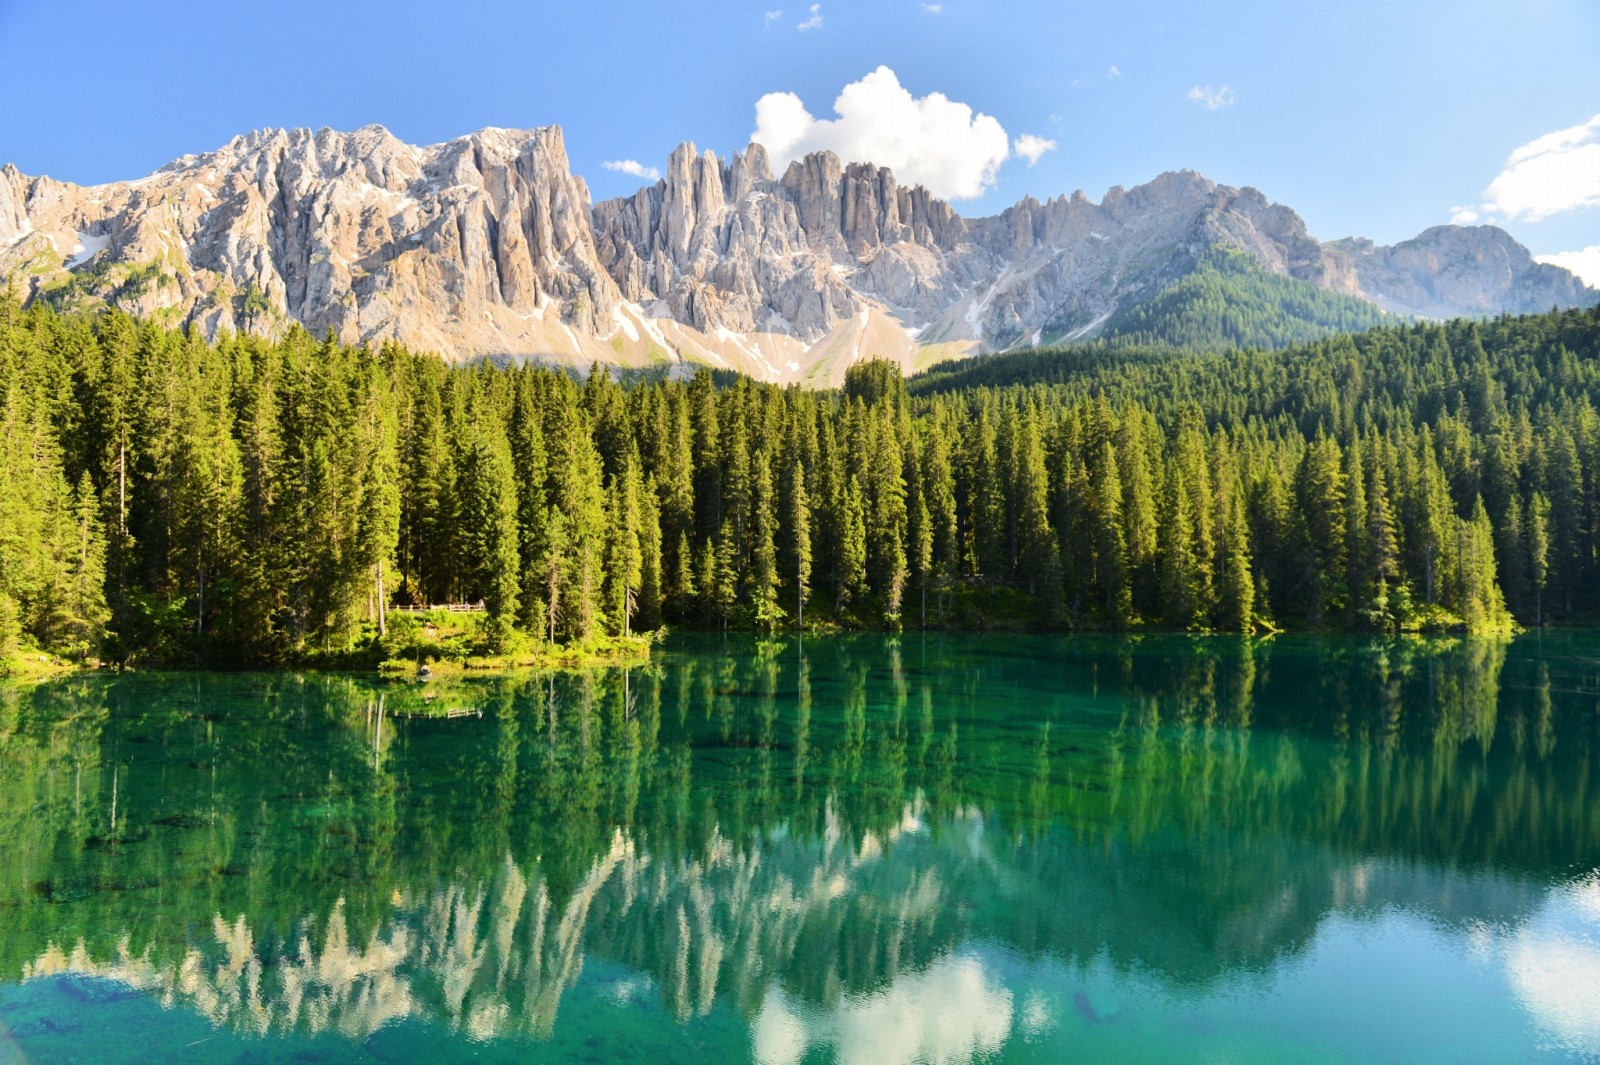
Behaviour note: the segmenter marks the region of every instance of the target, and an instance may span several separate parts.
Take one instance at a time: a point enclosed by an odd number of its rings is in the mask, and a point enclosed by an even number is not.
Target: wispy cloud
[[[749,139],[765,146],[779,171],[789,162],[816,151],[830,150],[846,161],[870,163],[890,167],[902,183],[923,185],[942,198],[974,198],[995,184],[999,167],[1011,154],[1008,134],[998,120],[937,92],[914,98],[888,66],[881,66],[858,81],[845,86],[833,103],[836,119],[816,119],[794,92],[777,92],[764,95],[756,103],[756,128]]]
[[[1595,245],[1579,250],[1538,256],[1537,261],[1564,268],[1576,275],[1590,287],[1600,289],[1600,245]]]
[[[1464,225],[1480,219],[1535,222],[1561,213],[1600,206],[1600,113],[1585,123],[1543,135],[1515,149],[1485,191],[1482,205],[1454,208],[1452,220]]]
[[[1197,86],[1190,89],[1187,95],[1187,99],[1211,110],[1219,109],[1233,104],[1235,99],[1234,92],[1229,86],[1224,85],[1214,90],[1209,86]]]
[[[1017,155],[1027,160],[1030,167],[1034,165],[1047,153],[1054,150],[1058,147],[1058,143],[1052,139],[1048,139],[1032,134],[1022,134],[1013,141],[1013,148]]]
[[[1109,79],[1119,79],[1123,77],[1123,74],[1116,65],[1111,65],[1108,70],[1106,76]]]
[[[629,175],[654,182],[661,180],[661,175],[657,167],[648,167],[635,160],[629,159],[605,161],[601,164],[604,169]]]
[[[943,12],[943,3],[934,3],[924,2],[919,5],[923,11],[928,13],[937,15]]]
[[[779,9],[765,11],[763,18],[763,24],[769,26],[783,17],[784,11]]]
[[[823,20],[820,2],[810,5],[808,18],[797,25],[798,31],[805,31],[822,28]]]

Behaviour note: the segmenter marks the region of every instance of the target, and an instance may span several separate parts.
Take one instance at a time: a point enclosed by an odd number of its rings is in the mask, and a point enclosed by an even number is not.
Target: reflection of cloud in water
[[[1521,1004],[1534,1016],[1543,1034],[1563,1048],[1585,1054],[1600,1054],[1600,871],[1584,880],[1554,892],[1544,907],[1510,936],[1506,945],[1506,964],[1512,986]]]
[[[761,1065],[797,1065],[812,1048],[832,1046],[841,1065],[908,1065],[913,1062],[959,1065],[998,1051],[1010,1033],[1013,1010],[1012,995],[977,956],[957,953],[940,959],[921,972],[899,975],[888,988],[874,992],[846,995],[833,1007],[823,1010],[810,1009],[777,989],[768,995],[752,1026],[755,1054]]]

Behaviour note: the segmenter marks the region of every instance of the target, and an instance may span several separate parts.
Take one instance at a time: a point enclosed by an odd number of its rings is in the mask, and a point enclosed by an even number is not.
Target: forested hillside
[[[624,388],[601,372],[582,382],[547,368],[456,367],[397,348],[347,348],[294,330],[279,343],[233,335],[214,344],[113,313],[88,319],[0,300],[0,655],[23,645],[135,661],[287,661],[372,640],[393,605],[483,601],[487,643],[571,642],[667,624],[769,628],[805,624],[1086,627],[1244,630],[1269,625],[1376,629],[1462,627],[1480,631],[1592,617],[1600,600],[1600,311],[1389,329],[1281,351],[1174,357],[1146,351],[1033,354],[989,359],[908,384],[886,363],[856,366],[842,391],[811,392],[740,381],[718,390],[709,377]]]
[[[1270,273],[1245,252],[1219,244],[1202,253],[1194,269],[1149,299],[1111,317],[1100,335],[1118,346],[1133,345],[1167,346],[1199,351],[1257,347],[1281,347],[1312,341],[1331,334],[1357,332],[1397,321],[1368,300],[1323,289],[1305,281]]]

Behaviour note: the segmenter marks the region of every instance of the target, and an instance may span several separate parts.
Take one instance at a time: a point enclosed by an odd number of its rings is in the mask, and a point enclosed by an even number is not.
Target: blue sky
[[[1166,169],[1190,167],[1226,184],[1253,185],[1300,212],[1320,239],[1357,234],[1392,243],[1455,217],[1498,221],[1540,255],[1600,248],[1600,120],[1600,5],[1593,0],[1347,0],[1343,4],[1106,2],[1024,3],[1007,0],[764,0],[694,4],[278,1],[268,5],[0,0],[0,67],[10,92],[0,115],[0,161],[82,184],[138,176],[183,153],[209,150],[245,130],[267,126],[353,127],[377,121],[408,141],[431,144],[483,126],[563,125],[573,166],[599,198],[631,191],[641,179],[602,165],[630,160],[657,169],[682,139],[725,153],[742,146],[757,126],[757,102],[768,96],[764,129],[803,148],[835,144],[904,158],[897,168],[927,175],[967,215],[994,212],[1019,198],[1142,183]],[[833,107],[847,86],[855,86],[843,117]]]

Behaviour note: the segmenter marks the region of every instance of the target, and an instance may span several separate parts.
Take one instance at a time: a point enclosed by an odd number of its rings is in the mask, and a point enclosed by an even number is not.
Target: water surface
[[[390,685],[327,675],[175,674],[83,677],[38,687],[0,687],[0,1062],[832,1062],[1495,1062],[1600,1060],[1600,634],[1563,634],[1507,642],[871,636],[817,641],[675,638],[651,667],[444,686]]]

